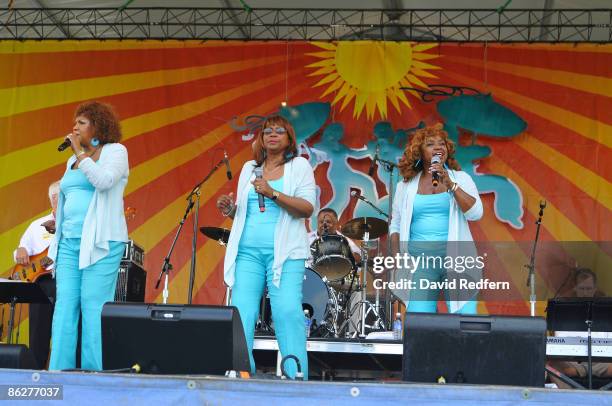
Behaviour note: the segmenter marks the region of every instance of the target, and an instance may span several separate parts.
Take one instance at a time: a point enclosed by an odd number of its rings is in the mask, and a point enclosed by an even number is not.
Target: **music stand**
[[[11,345],[12,337],[12,331],[14,323],[14,315],[16,303],[29,303],[50,304],[50,301],[38,284],[30,282],[12,281],[0,281],[0,303],[10,303],[10,313],[8,327],[7,343]]]
[[[595,331],[600,332],[607,332],[612,331],[612,320],[609,316],[612,312],[612,298],[608,297],[592,297],[588,298],[558,298],[549,300],[547,308],[547,326],[548,330],[557,331],[587,331],[587,345],[588,381],[589,389],[592,389],[592,341],[591,332]],[[570,378],[565,376],[561,377],[549,370],[553,374],[567,383],[575,387],[581,388],[583,387]]]

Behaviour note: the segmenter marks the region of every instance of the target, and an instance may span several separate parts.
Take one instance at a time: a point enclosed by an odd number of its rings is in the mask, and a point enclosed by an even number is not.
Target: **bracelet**
[[[457,190],[458,186],[458,183],[455,182],[449,191],[451,192],[449,193],[453,193]]]
[[[230,209],[227,213],[223,212],[222,211],[222,215],[225,217],[228,217],[233,211],[235,207],[233,204]]]

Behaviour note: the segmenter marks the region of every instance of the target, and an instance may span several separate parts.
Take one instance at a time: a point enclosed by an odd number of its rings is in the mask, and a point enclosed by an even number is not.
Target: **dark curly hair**
[[[448,134],[443,128],[443,124],[437,123],[435,125],[416,130],[404,152],[398,164],[400,172],[406,182],[413,178],[422,170],[423,166],[421,162],[421,154],[422,148],[428,138],[439,136],[445,142],[447,150],[447,158],[446,163],[451,169],[460,170],[460,166],[454,156],[455,152],[455,143],[448,138]]]
[[[94,130],[94,135],[100,142],[100,144],[115,143],[119,142],[122,137],[119,120],[112,106],[108,104],[95,101],[91,101],[80,104],[77,108],[73,117],[83,116],[89,119]]]
[[[289,140],[289,144],[285,150],[285,163],[297,156],[297,144],[295,130],[289,121],[280,115],[274,115],[269,117],[268,117],[257,134],[253,147],[254,159],[256,162],[256,166],[261,166],[265,160],[266,156],[263,141],[263,130],[272,125],[283,127],[288,131],[286,133]]]

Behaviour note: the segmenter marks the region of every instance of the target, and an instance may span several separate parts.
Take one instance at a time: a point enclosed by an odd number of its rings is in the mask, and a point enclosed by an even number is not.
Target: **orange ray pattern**
[[[332,58],[334,46],[320,54],[322,46],[303,42],[166,42],[108,41],[98,48],[91,42],[57,42],[47,51],[32,42],[6,42],[0,50],[0,93],[4,105],[0,110],[0,231],[0,269],[5,277],[12,266],[12,253],[29,222],[48,211],[47,185],[62,176],[66,155],[57,154],[54,147],[71,128],[73,110],[82,101],[96,99],[113,104],[122,119],[124,142],[130,154],[131,177],[125,197],[126,205],[137,209],[137,217],[128,224],[131,236],[146,249],[147,301],[161,301],[161,293],[153,287],[184,208],[184,197],[221,157],[224,149],[230,154],[235,180],[228,182],[221,171],[212,177],[202,196],[199,225],[232,226],[213,206],[217,196],[235,189],[238,169],[250,158],[250,142],[242,138],[249,130],[237,131],[230,124],[234,118],[240,123],[249,115],[267,115],[278,111],[283,100],[294,106],[310,102],[332,102],[341,90],[340,84],[323,96],[309,65],[318,61],[316,54]],[[495,100],[514,111],[529,124],[526,132],[510,139],[477,138],[476,143],[489,146],[494,154],[477,162],[479,172],[507,176],[520,190],[523,198],[525,227],[517,231],[495,218],[492,195],[485,195],[485,218],[472,227],[476,239],[527,242],[534,237],[539,199],[549,201],[541,236],[544,241],[612,241],[612,45],[579,45],[575,47],[520,44],[418,45],[420,53],[418,59],[436,65],[435,78],[424,75],[417,78],[428,85],[440,83],[473,87],[492,94]],[[409,104],[389,109],[384,120],[379,113],[354,118],[353,107],[358,97],[332,107],[327,123],[342,123],[344,131],[343,145],[359,149],[372,140],[375,123],[388,120],[394,129],[414,127],[419,120],[439,121],[434,102],[427,103],[406,92]],[[199,235],[194,303],[220,304],[225,292],[222,281],[223,248]],[[186,227],[174,253],[170,287],[172,302],[186,302],[192,227]],[[316,177],[321,188],[321,208],[331,200],[333,179],[326,178],[326,163],[316,169]],[[492,302],[485,305],[489,312],[527,312],[524,302],[512,305]],[[369,160],[354,161],[355,170],[367,172]],[[375,179],[379,198],[385,196],[384,179]],[[559,282],[548,277],[544,268],[539,275],[552,285]],[[311,147],[319,140],[320,131],[307,141]],[[610,252],[603,252],[602,264],[610,264]],[[518,290],[521,279],[512,279]],[[342,218],[350,218],[353,213],[347,211]],[[397,104],[393,94],[388,101]],[[612,282],[610,275],[601,279]]]

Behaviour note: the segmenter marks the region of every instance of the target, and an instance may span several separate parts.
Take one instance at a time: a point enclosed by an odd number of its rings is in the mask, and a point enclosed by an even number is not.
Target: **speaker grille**
[[[115,302],[144,302],[146,281],[146,272],[136,264],[130,261],[122,261],[119,268],[116,289],[114,298]]]

